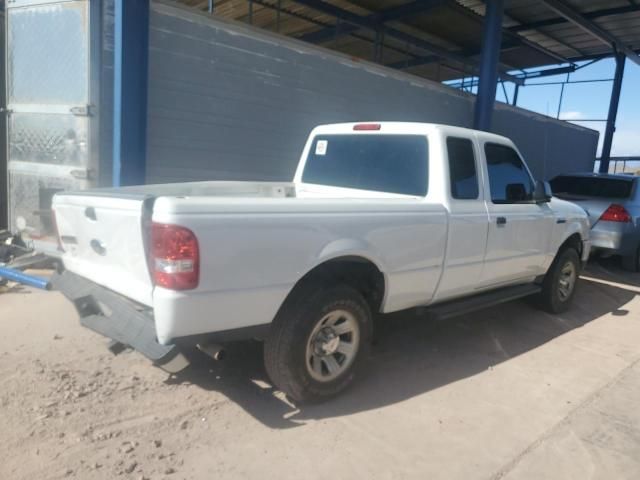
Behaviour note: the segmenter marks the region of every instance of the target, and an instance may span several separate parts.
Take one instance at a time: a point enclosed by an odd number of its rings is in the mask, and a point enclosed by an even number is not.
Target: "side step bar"
[[[428,308],[427,310],[436,320],[442,320],[472,312],[481,309],[489,307],[539,293],[542,289],[541,285],[533,284],[526,284],[501,289],[479,294],[461,299],[449,301]]]

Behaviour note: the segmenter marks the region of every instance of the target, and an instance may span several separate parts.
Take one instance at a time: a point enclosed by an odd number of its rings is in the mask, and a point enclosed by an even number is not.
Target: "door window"
[[[485,149],[491,196],[493,204],[517,203],[528,202],[533,199],[534,185],[533,181],[521,158],[513,148],[504,145],[492,143],[486,143]]]
[[[448,137],[447,142],[448,158],[449,162],[451,195],[455,199],[477,199],[479,194],[478,182],[473,144],[471,140],[464,138]]]

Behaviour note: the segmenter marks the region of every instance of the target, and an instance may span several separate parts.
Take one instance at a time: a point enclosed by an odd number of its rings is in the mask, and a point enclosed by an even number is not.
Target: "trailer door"
[[[96,158],[91,153],[95,140],[94,136],[95,126],[90,124],[92,109],[90,105],[90,41],[89,0],[48,1],[34,0],[15,0],[7,4],[7,79],[8,139],[9,201],[10,229],[21,231],[33,240],[37,247],[46,248],[52,239],[51,199],[55,192],[66,189],[82,189],[92,186],[96,173]]]

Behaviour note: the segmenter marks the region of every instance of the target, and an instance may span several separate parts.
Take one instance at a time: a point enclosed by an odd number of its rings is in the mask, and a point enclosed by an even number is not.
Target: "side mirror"
[[[552,193],[551,188],[549,183],[545,181],[536,181],[535,186],[534,195],[533,195],[535,203],[546,203],[550,202],[552,197]]]

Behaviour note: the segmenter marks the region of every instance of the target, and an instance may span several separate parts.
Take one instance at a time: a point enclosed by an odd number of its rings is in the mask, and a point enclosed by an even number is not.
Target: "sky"
[[[613,81],[565,85],[559,119],[570,119],[580,125],[600,131],[600,142],[598,148],[598,157],[600,154]],[[612,156],[640,156],[640,67],[627,59],[625,67],[624,77],[616,126],[612,148]],[[517,106],[551,116],[557,117],[561,89],[561,85],[534,85],[538,83],[556,82],[566,80],[567,74],[548,77],[535,80],[528,80],[526,87],[520,87]],[[569,77],[570,81],[579,80],[613,79],[616,62],[612,59],[605,59],[572,73]],[[505,101],[505,96],[500,84],[497,91],[497,101]],[[506,83],[505,87],[510,102],[513,94],[513,85]],[[580,119],[603,119],[599,122],[581,122]]]

